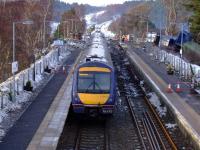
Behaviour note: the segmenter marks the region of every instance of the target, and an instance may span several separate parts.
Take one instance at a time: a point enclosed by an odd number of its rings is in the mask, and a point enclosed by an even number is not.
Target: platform
[[[16,122],[10,129],[0,143],[0,149],[13,150],[15,149],[20,150],[28,149],[27,148],[29,145],[30,149],[34,148],[38,150],[39,146],[36,146],[37,142],[32,140],[38,137],[38,133],[46,136],[45,130],[49,128],[54,132],[49,132],[48,137],[38,139],[42,139],[43,144],[46,142],[51,141],[51,136],[53,139],[53,145],[55,145],[56,139],[59,135],[57,134],[62,130],[60,125],[58,129],[58,125],[57,122],[60,121],[59,123],[61,126],[65,122],[64,118],[67,114],[63,114],[62,110],[66,112],[69,104],[62,101],[61,100],[62,97],[66,97],[66,93],[64,91],[67,87],[63,87],[71,83],[69,83],[73,68],[73,66],[76,62],[78,56],[80,56],[80,50],[74,50],[66,60],[63,65],[72,67],[68,68],[66,73],[62,73],[62,68],[56,73],[54,75],[51,79],[45,86],[42,90],[21,116]],[[42,124],[45,128],[43,131],[43,129],[38,131],[38,127],[40,129]],[[67,96],[71,95],[68,92]],[[58,131],[53,131],[54,128]]]
[[[196,110],[190,105],[179,95],[175,92],[171,93],[167,93],[166,90],[167,85],[168,87],[169,80],[168,82],[166,78],[166,74],[162,72],[161,67],[160,69],[157,65],[158,72],[155,71],[156,65],[152,66],[151,63],[154,63],[149,59],[145,58],[136,53],[134,49],[130,47],[127,51],[127,55],[134,64],[137,69],[144,77],[148,83],[152,86],[155,91],[168,106],[175,115],[178,123],[183,132],[187,133],[195,142],[196,147],[200,148],[200,116]],[[173,77],[167,77],[171,79]]]
[[[65,123],[69,110],[71,102],[71,95],[73,76],[73,72],[75,67],[80,60],[80,58],[82,54],[82,51],[71,68],[70,72],[68,74],[67,78],[58,93],[50,107],[48,111],[33,138],[29,144],[27,149],[30,150],[41,150],[39,149],[46,150],[52,150],[56,149],[59,139],[60,136],[63,130]]]

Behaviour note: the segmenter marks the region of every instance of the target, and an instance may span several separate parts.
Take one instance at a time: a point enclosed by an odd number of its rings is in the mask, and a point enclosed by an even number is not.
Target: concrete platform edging
[[[50,107],[49,110],[45,116],[37,131],[29,144],[27,149],[30,150],[55,150],[56,148],[65,123],[65,121],[67,117],[71,101],[71,97],[72,81],[73,81],[72,76],[74,69],[80,60],[82,53],[83,52],[81,52],[76,60],[69,73],[66,79]]]
[[[169,94],[165,92],[166,86],[167,88],[167,83],[157,76],[155,72],[150,68],[148,66],[137,54],[132,51],[127,51],[128,56],[129,58],[133,63],[136,68],[139,72],[144,78],[152,87],[159,96],[167,105],[174,114],[175,117],[178,124],[182,131],[186,136],[191,138],[191,140],[195,145],[196,149],[200,149],[200,134],[199,136],[200,130],[200,117],[187,103],[183,102],[178,94],[174,93]],[[199,118],[194,122],[193,120],[193,127],[189,124],[188,120],[194,118]],[[180,108],[189,114],[186,114],[182,115],[183,111],[181,112],[180,113]]]

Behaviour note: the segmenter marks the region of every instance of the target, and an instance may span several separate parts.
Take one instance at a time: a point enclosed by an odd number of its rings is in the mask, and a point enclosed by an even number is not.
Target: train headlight
[[[74,101],[78,102],[79,100],[78,96],[77,95],[74,97]]]
[[[113,100],[113,98],[111,97],[106,101],[108,102],[112,102]]]

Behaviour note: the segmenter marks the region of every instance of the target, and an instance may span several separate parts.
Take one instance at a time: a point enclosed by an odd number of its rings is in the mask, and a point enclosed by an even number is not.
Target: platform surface
[[[62,86],[68,75],[68,72],[65,74],[60,71],[59,73],[55,73],[55,74],[52,78],[38,95],[32,103],[21,116],[13,126],[2,140],[0,144],[0,149],[3,150],[22,150],[27,149],[27,147],[32,139],[35,133],[43,120],[51,105]],[[80,52],[80,50],[75,50],[77,51],[72,51],[72,52],[64,64],[66,66],[70,66],[74,63]],[[55,127],[54,124],[51,124],[52,127]],[[58,108],[63,110],[63,107]],[[56,114],[54,118],[57,119]]]

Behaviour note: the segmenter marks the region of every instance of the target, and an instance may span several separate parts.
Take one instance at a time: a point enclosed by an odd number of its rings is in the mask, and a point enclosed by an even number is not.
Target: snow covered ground
[[[105,22],[97,26],[101,27],[101,31],[105,36],[106,37],[112,38],[116,35],[114,33],[108,30],[109,27],[112,22],[112,20]]]
[[[167,108],[164,106],[162,106],[158,96],[153,92],[152,93],[148,93],[148,96],[150,96],[150,100],[149,98],[151,104],[156,108],[156,110],[161,118],[166,116],[167,112]],[[177,126],[177,124],[167,123],[165,125],[166,128],[171,129],[175,129]]]
[[[25,103],[29,101],[31,96],[35,93],[33,92],[29,92],[24,90],[24,85],[28,82],[26,81],[31,81],[32,86],[34,91],[36,89],[43,84],[43,81],[46,76],[50,76],[51,75],[43,71],[47,66],[51,69],[54,70],[58,68],[63,61],[67,58],[70,53],[71,52],[65,47],[60,48],[53,48],[48,54],[44,56],[40,59],[35,62],[35,81],[33,80],[33,76],[34,64],[31,64],[30,68],[28,68],[16,74],[15,79],[15,85],[14,84],[13,77],[10,78],[4,82],[0,84],[0,137],[2,137],[5,133],[1,126],[2,121],[7,118],[9,113],[19,110],[23,105]],[[16,96],[16,100],[10,97],[12,97],[12,92],[14,87],[16,88],[15,89]],[[57,55],[60,54],[60,56]]]
[[[59,24],[58,22],[54,22],[50,24],[51,28],[51,34],[55,33],[56,30]]]
[[[104,11],[98,11],[100,12],[92,13],[91,13],[87,15],[85,15],[85,19],[88,27],[94,24],[98,24],[94,21],[95,19],[93,18],[96,18],[106,12]]]
[[[106,12],[104,11],[99,11],[101,12],[93,13],[89,14],[85,16],[85,19],[87,23],[88,28],[89,27],[94,24],[97,25],[95,26],[101,28],[101,32],[107,37],[111,38],[115,36],[115,34],[108,30],[109,25],[111,24],[114,19],[115,21],[115,19],[120,16],[117,16],[113,17],[113,20],[107,21],[100,24],[96,24],[98,23],[94,21],[92,21],[92,18],[96,18]]]

